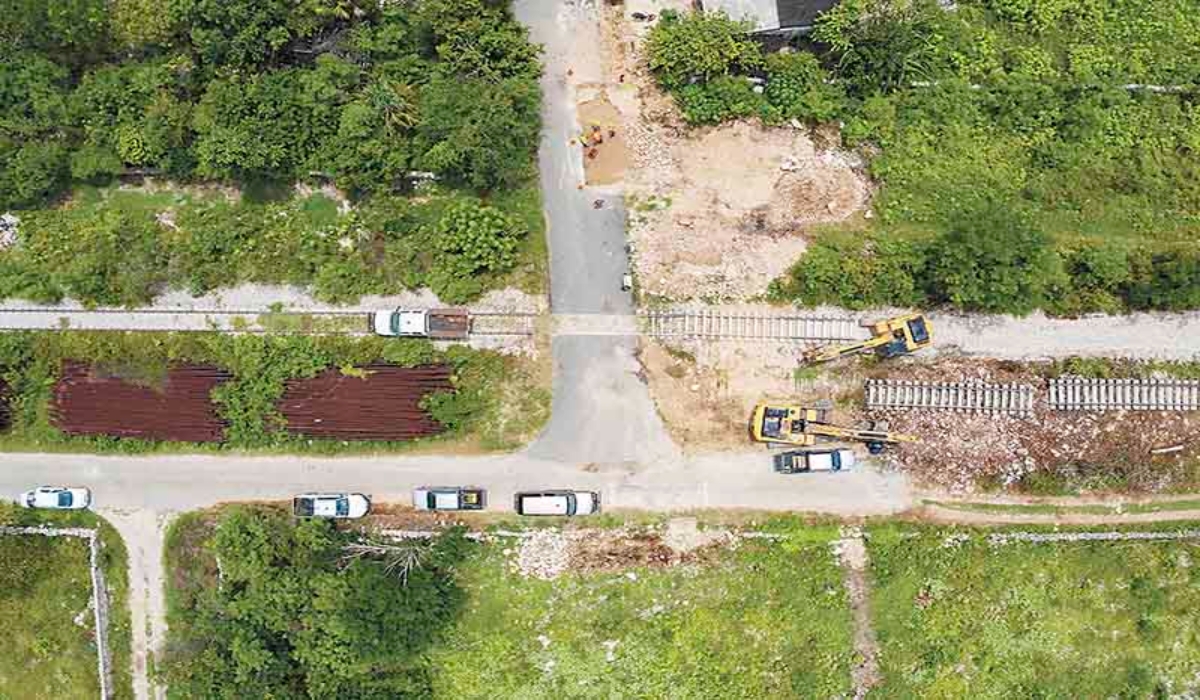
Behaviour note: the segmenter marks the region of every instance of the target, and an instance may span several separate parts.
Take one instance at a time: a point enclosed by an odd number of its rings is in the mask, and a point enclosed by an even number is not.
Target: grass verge
[[[0,638],[0,699],[13,700],[52,698],[96,698],[99,690],[94,621],[89,604],[91,585],[87,542],[79,538],[9,535],[0,536],[0,624],[6,632]],[[109,598],[109,642],[112,664],[113,697],[119,700],[132,698],[131,661],[131,627],[128,603],[127,553],[119,535],[105,520],[91,513],[57,513],[23,510],[5,503],[0,506],[0,524],[22,526],[80,527],[98,529],[102,545],[100,562],[105,574]]]
[[[1195,635],[1194,610],[1200,602],[1200,570],[1193,563],[1199,551],[1195,541],[1027,543],[990,544],[979,529],[883,524],[869,529],[873,607],[884,681],[878,690],[881,697],[959,698],[1062,697],[1150,697],[1195,693],[1198,685],[1194,670],[1200,662],[1200,642]]]

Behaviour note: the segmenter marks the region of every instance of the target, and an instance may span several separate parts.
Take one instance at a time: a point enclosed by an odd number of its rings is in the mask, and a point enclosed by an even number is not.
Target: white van
[[[517,513],[521,515],[538,516],[568,516],[594,514],[600,511],[600,497],[598,493],[589,491],[559,490],[549,490],[536,492],[520,492],[515,495],[514,506]]]

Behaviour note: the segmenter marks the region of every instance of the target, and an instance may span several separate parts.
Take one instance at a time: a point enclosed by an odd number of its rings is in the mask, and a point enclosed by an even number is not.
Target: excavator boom
[[[781,443],[802,446],[811,446],[820,438],[863,442],[871,446],[917,441],[915,437],[877,429],[873,426],[866,428],[850,428],[827,423],[823,411],[796,406],[773,406],[761,404],[756,407],[752,420],[751,431],[753,439],[758,442]]]
[[[872,351],[882,357],[887,358],[908,354],[932,344],[932,326],[923,314],[911,314],[877,322],[871,325],[872,338],[844,345],[835,345],[816,348],[806,351],[803,356],[804,360],[809,363],[827,362],[849,355],[863,352]]]

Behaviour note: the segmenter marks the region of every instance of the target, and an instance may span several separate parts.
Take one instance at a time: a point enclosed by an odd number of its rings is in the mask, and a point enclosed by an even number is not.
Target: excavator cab
[[[911,316],[894,319],[876,325],[885,325],[885,332],[890,330],[891,340],[877,349],[878,356],[886,359],[908,354],[928,345],[932,342],[929,323],[924,316],[919,314]]]

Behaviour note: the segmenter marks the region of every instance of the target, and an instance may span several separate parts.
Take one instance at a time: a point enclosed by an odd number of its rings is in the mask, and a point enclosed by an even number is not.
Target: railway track
[[[1064,377],[1049,381],[1049,404],[1052,409],[1066,411],[1141,410],[1154,411],[1189,411],[1200,410],[1200,381],[1171,379],[1090,379],[1075,377]]]
[[[1024,416],[1032,415],[1034,400],[1034,386],[1018,384],[993,384],[981,382],[930,382],[887,380],[869,380],[865,387],[867,408],[884,410],[905,409],[940,410]]]
[[[718,310],[653,310],[640,313],[645,334],[662,339],[684,339],[784,341],[832,342],[859,340],[866,337],[866,332],[853,317],[725,312]]]
[[[133,310],[116,308],[66,309],[51,307],[21,307],[17,308],[0,308],[0,330],[123,330],[146,331],[218,331],[249,334],[296,333],[359,336],[372,335],[366,324],[367,311],[327,309],[286,311],[210,309],[149,309]],[[534,334],[537,313],[522,313],[481,312],[472,314],[471,336],[528,336]]]

